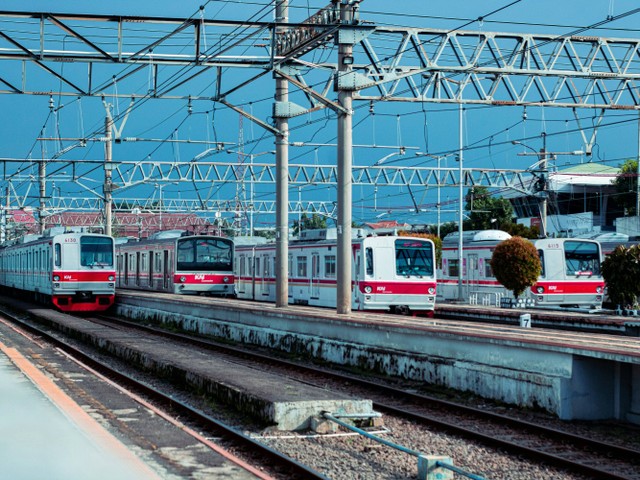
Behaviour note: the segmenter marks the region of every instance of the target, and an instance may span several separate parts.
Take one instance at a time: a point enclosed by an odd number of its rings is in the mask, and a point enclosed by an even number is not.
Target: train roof
[[[472,230],[463,232],[463,243],[489,241],[502,241],[512,238],[509,233],[499,230]],[[457,244],[459,239],[459,232],[452,232],[444,237],[443,241],[443,245],[449,245],[455,243]]]

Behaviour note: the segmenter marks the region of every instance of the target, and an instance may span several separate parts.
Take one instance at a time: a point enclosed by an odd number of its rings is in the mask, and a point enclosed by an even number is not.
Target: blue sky
[[[545,33],[561,35],[637,8],[637,2],[629,0],[592,0],[452,1],[444,2],[363,0],[360,9],[360,19],[388,26],[407,26],[484,31]],[[464,115],[464,144],[483,146],[465,153],[465,168],[525,168],[536,160],[516,155],[526,150],[510,144],[511,140],[522,140],[536,150],[541,147],[541,132],[547,132],[547,148],[551,151],[581,151],[584,146],[571,109],[527,107],[525,120],[523,107],[468,107]],[[55,119],[49,118],[49,96],[0,95],[2,122],[0,133],[0,157],[23,158],[55,154],[55,146],[35,141],[42,128],[50,135],[57,131],[63,136],[74,137],[99,129],[104,120],[104,109],[99,98],[61,99],[52,92],[55,104],[68,103]],[[387,103],[377,102],[372,116],[366,107],[357,109],[354,118],[354,144],[402,145],[414,151],[443,155],[455,152],[458,147],[458,109],[454,106]],[[185,102],[152,100],[133,113],[122,136],[238,142],[238,115],[222,106],[204,102],[195,102],[192,115],[187,115]],[[205,4],[203,15],[207,18],[230,20],[253,19],[267,21],[272,19],[267,2],[262,0],[242,2],[212,1],[159,2],[114,0],[107,2],[68,1],[30,1],[5,2],[4,10],[160,16],[183,18],[200,15],[199,6]],[[355,185],[353,215],[357,222],[372,221],[378,218],[403,220],[412,223],[434,223],[435,190],[411,192],[426,212],[411,213],[412,201],[407,189],[380,188],[375,196],[371,188]],[[596,161],[608,165],[617,165],[638,155],[638,125],[632,112],[611,111],[603,123],[619,122],[600,129],[592,158],[576,156],[561,158],[558,167],[586,161]],[[203,146],[176,146],[171,144],[146,143],[114,146],[114,160],[140,160],[150,157],[157,160],[190,160]],[[336,121],[326,110],[292,119],[292,142],[336,143]],[[265,121],[270,116],[273,94],[273,81],[268,74],[265,80],[237,93],[232,100]],[[640,38],[639,13],[580,34],[607,37]],[[244,152],[256,154],[273,150],[273,138],[258,126],[244,119]],[[302,149],[290,148],[290,163],[335,164],[335,146]],[[397,149],[357,148],[354,152],[354,165],[371,165]],[[291,0],[291,21],[300,21],[329,2]],[[110,94],[146,88],[144,83],[111,85],[105,92],[116,113],[126,110],[128,101],[109,99]],[[310,186],[301,190],[302,199],[335,200],[335,187]],[[385,164],[435,166],[436,160],[399,155],[388,158]],[[103,145],[95,143],[80,151],[72,152],[63,158],[102,159]],[[236,188],[200,187],[198,195],[214,198],[232,198]],[[170,185],[163,189],[164,198],[195,195],[191,184]],[[57,184],[60,194],[68,196],[86,195],[76,184]],[[256,199],[274,199],[273,186],[255,186]],[[158,195],[157,188],[131,189],[131,195]],[[443,203],[449,198],[454,211],[457,192],[441,191]],[[580,111],[583,122],[590,125],[596,112]],[[7,78],[16,73],[4,70],[6,62],[0,62],[0,77]],[[275,220],[267,216],[258,218],[258,225],[268,226]],[[101,176],[84,179],[100,190]],[[291,186],[289,200],[298,200],[298,188]],[[454,168],[458,165],[449,157],[441,166]],[[443,214],[443,220],[452,220],[457,216],[452,212]],[[262,155],[260,160],[273,161],[272,155]],[[68,64],[67,73],[75,67]],[[203,81],[203,89],[211,84]]]

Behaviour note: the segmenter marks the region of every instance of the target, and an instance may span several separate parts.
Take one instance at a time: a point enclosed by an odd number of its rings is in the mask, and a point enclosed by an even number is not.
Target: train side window
[[[450,259],[449,262],[449,276],[454,277],[460,276],[459,275],[459,260],[457,259]]]
[[[55,266],[60,267],[61,265],[61,246],[58,242],[55,245],[54,252],[55,258],[54,262]]]
[[[540,249],[539,248],[538,253],[540,260],[542,269],[541,272],[541,277],[545,277],[545,270],[544,251]]]
[[[365,262],[366,274],[371,276],[374,275],[373,249],[371,247],[367,247],[366,250],[366,254],[365,252],[366,257]]]
[[[485,265],[485,278],[493,278],[494,276],[491,266],[491,265],[490,261],[486,261],[486,259],[484,263]]]
[[[325,271],[325,277],[332,278],[336,277],[336,256],[334,255],[328,255],[324,257]]]
[[[297,259],[297,276],[303,278],[307,277],[307,258],[304,256],[298,256]]]
[[[255,270],[254,274],[254,278],[256,278],[260,277],[260,266],[259,257],[255,257],[254,260],[254,266]]]

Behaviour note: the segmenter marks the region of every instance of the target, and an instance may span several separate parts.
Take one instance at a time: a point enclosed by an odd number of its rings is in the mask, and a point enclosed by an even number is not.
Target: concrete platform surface
[[[308,428],[312,417],[320,415],[324,411],[353,414],[372,412],[372,401],[367,399],[358,399],[272,374],[266,371],[248,367],[187,346],[169,345],[164,341],[127,333],[121,330],[89,322],[54,311],[30,310],[48,321],[50,325],[83,340],[124,360],[156,372],[172,380],[207,393],[220,402],[230,405],[270,426],[274,426],[281,430],[298,430]]]
[[[148,480],[160,478],[99,424],[38,371],[22,371],[9,358],[9,353],[14,361],[21,356],[16,352],[0,348],[0,452],[1,478],[8,479],[84,480],[90,478],[96,480]]]

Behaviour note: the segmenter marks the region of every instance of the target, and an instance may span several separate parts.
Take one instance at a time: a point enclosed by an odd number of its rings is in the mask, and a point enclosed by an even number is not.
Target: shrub
[[[637,298],[640,293],[640,245],[634,245],[628,248],[620,244],[613,252],[606,257],[602,264],[602,273],[607,286],[608,296],[612,303],[624,306],[634,306],[637,302]]]
[[[504,287],[513,292],[515,298],[517,298],[525,291],[527,287],[534,285],[537,281],[542,269],[540,260],[535,246],[529,241],[521,237],[515,236],[498,244],[495,249],[490,264],[496,278]]]

